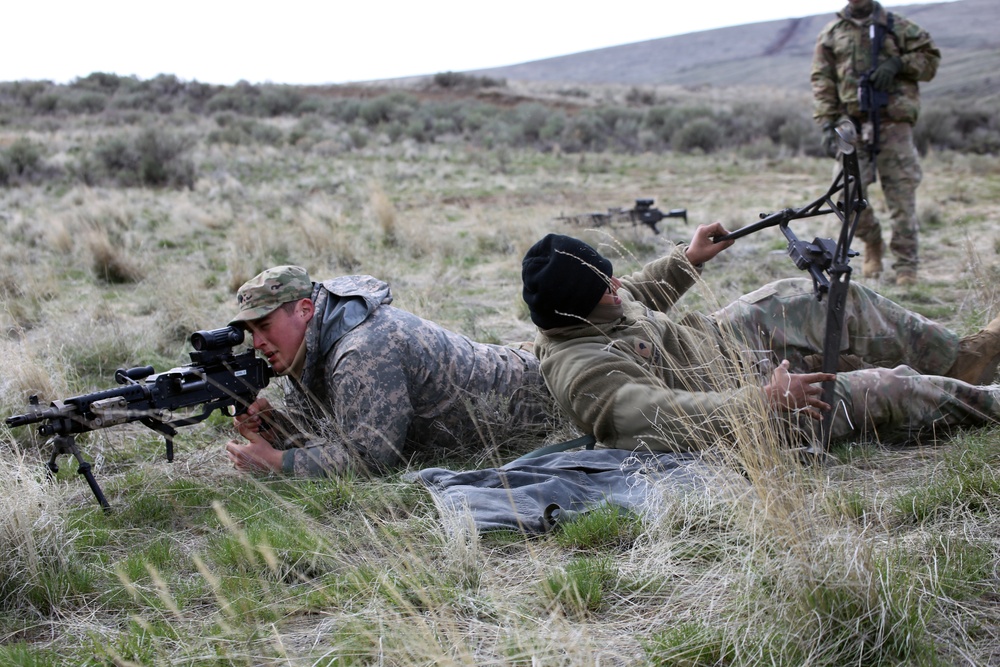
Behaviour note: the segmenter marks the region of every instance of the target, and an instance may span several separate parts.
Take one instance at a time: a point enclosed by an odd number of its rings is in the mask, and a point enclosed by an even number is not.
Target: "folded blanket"
[[[709,478],[709,466],[693,455],[641,453],[614,449],[597,449],[584,451],[560,452],[512,462],[499,468],[455,472],[440,468],[425,469],[408,476],[411,480],[420,482],[430,491],[447,529],[471,519],[479,532],[505,529],[537,534],[549,531],[559,523],[606,504],[641,513],[651,500],[651,495],[661,495],[664,483],[688,489],[704,488]]]

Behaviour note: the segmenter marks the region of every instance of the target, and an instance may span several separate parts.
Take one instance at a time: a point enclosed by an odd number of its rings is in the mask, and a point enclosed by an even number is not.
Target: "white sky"
[[[62,84],[98,70],[147,79],[162,73],[207,83],[232,84],[240,80],[296,84],[343,83],[502,66],[622,44],[740,24],[835,12],[847,4],[845,0],[619,0],[604,3],[590,0],[436,0],[281,0],[264,3],[257,0],[16,0],[3,3],[4,34],[0,42],[0,81],[48,79]],[[905,2],[884,2],[888,6],[930,1],[912,0]]]

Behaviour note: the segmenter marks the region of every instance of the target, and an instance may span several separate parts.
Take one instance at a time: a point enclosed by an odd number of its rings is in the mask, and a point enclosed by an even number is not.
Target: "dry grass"
[[[180,434],[175,464],[162,462],[162,441],[135,427],[110,429],[80,441],[116,511],[104,516],[68,460],[54,484],[37,474],[49,452],[21,429],[0,431],[5,489],[3,599],[7,661],[20,646],[42,665],[96,660],[118,664],[563,664],[719,664],[932,664],[986,664],[998,653],[994,581],[974,566],[982,548],[994,561],[998,543],[995,430],[984,430],[931,446],[898,451],[856,444],[822,467],[802,468],[771,435],[761,420],[729,416],[735,436],[705,494],[682,494],[670,487],[652,500],[637,538],[621,547],[596,549],[561,543],[553,536],[531,539],[445,530],[424,490],[394,475],[380,480],[291,481],[247,478],[227,467],[221,447],[231,434],[227,420],[216,419]],[[317,279],[344,273],[370,273],[391,282],[397,305],[481,340],[507,343],[534,337],[520,297],[520,255],[546,231],[576,234],[606,249],[620,273],[636,268],[713,219],[737,229],[767,212],[812,201],[829,185],[830,163],[802,157],[752,160],[735,155],[568,155],[430,145],[383,146],[373,141],[361,151],[199,145],[198,158],[207,168],[193,191],[73,188],[61,194],[29,186],[0,190],[0,233],[6,240],[0,272],[0,312],[7,338],[0,343],[0,402],[5,414],[21,412],[29,392],[50,399],[110,386],[115,367],[153,363],[159,368],[187,362],[186,334],[228,322],[238,285],[270,264],[300,263]],[[892,298],[968,334],[1000,311],[996,288],[1000,168],[995,158],[932,154],[923,161],[923,283],[909,290],[872,282]],[[713,263],[679,310],[711,310],[770,279],[796,275],[776,229],[747,237]],[[558,215],[631,204],[639,196],[654,196],[660,208],[687,207],[691,221],[666,220],[659,237],[643,227],[585,229],[554,221]],[[571,574],[579,558],[608,557],[599,603],[583,610],[542,584]],[[917,514],[921,498],[899,504],[924,488],[947,493],[949,482],[962,491],[931,514]],[[509,451],[503,430],[486,424],[483,451]],[[64,147],[87,141],[88,129],[66,126],[52,138]],[[828,222],[813,219],[795,228],[801,238],[833,235]],[[491,462],[473,457],[444,461],[454,467]],[[95,264],[132,278],[106,281]],[[707,650],[700,662],[690,656],[693,647]]]

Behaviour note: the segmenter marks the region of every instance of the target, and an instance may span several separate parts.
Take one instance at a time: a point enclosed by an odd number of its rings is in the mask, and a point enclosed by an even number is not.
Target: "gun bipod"
[[[53,450],[47,466],[51,476],[59,472],[59,468],[55,460],[62,454],[69,454],[76,458],[79,465],[77,472],[83,475],[96,498],[105,512],[110,511],[110,506],[93,474],[91,464],[84,459],[77,446],[74,433],[73,434],[55,435],[52,439]]]

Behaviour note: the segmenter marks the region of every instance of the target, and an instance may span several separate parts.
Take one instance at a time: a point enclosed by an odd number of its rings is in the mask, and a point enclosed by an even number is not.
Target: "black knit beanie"
[[[523,299],[528,306],[532,320],[541,330],[582,323],[592,311],[608,288],[613,269],[611,262],[586,243],[566,235],[548,234],[529,249],[522,262]]]

